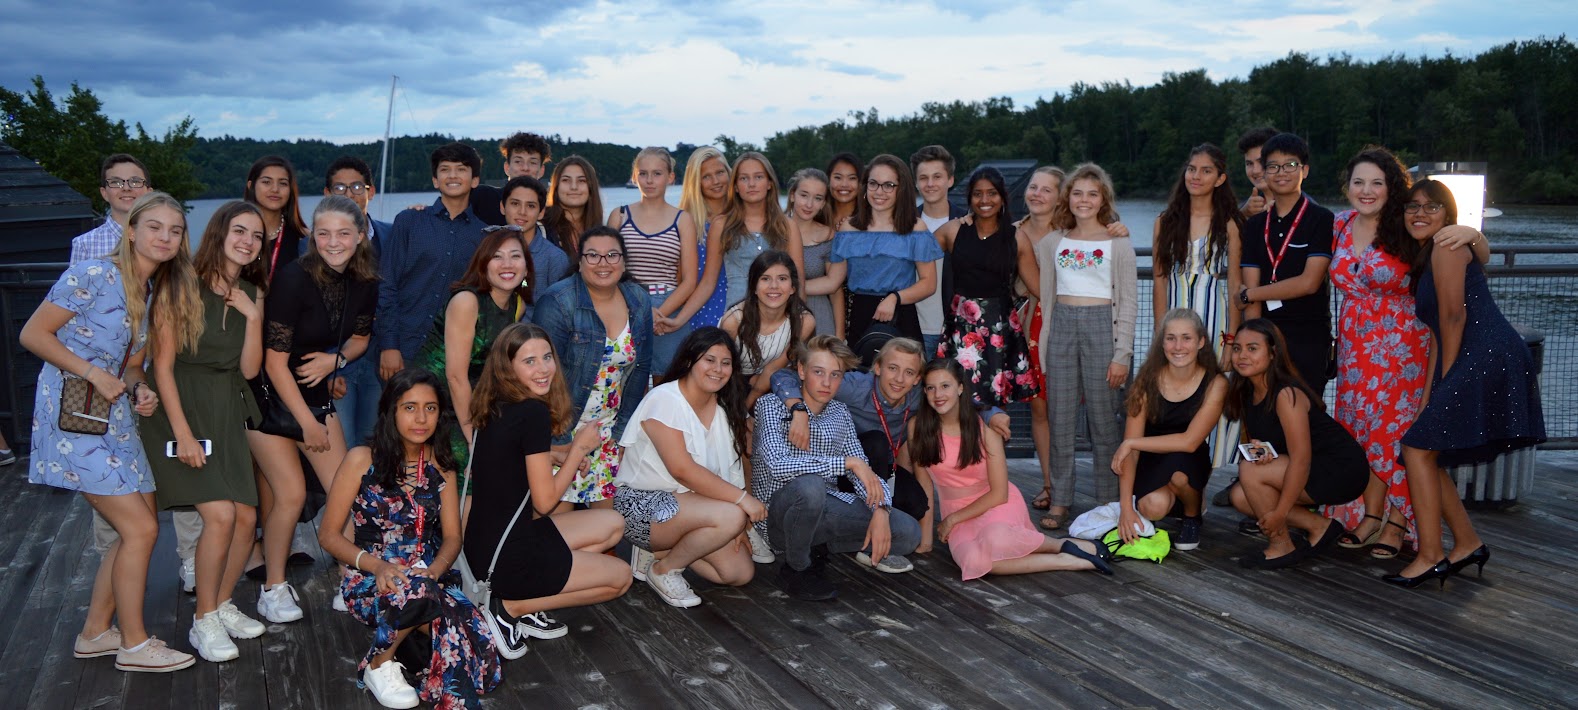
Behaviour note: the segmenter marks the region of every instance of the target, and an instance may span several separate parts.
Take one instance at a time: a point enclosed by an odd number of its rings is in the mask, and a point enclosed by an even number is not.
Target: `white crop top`
[[[1093,241],[1076,240],[1065,238],[1058,246],[1055,261],[1058,296],[1066,296],[1111,299],[1113,295],[1111,240]]]

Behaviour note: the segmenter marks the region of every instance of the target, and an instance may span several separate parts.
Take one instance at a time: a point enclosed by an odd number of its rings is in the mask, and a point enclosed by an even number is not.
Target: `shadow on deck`
[[[643,584],[613,603],[556,613],[573,630],[566,639],[534,642],[526,658],[506,664],[506,682],[485,700],[488,707],[1010,707],[1375,707],[1380,706],[1573,707],[1578,695],[1578,454],[1541,452],[1535,493],[1507,511],[1474,511],[1475,523],[1495,552],[1484,579],[1453,578],[1444,591],[1391,589],[1376,577],[1401,567],[1346,550],[1281,573],[1241,571],[1234,558],[1257,544],[1234,529],[1238,516],[1223,508],[1209,511],[1201,549],[1156,564],[1127,560],[1112,578],[1089,573],[1053,573],[962,582],[945,550],[917,557],[914,573],[889,577],[840,560],[830,568],[842,594],[833,604],[796,603],[779,592],[768,566],[743,590],[696,585],[706,603],[689,611],[667,607]],[[239,644],[241,660],[157,676],[116,672],[111,659],[74,660],[69,649],[85,610],[97,558],[91,550],[89,509],[77,496],[26,484],[23,466],[6,468],[0,486],[0,648],[0,698],[15,708],[376,708],[376,703],[355,685],[354,668],[370,642],[364,627],[328,607],[336,575],[326,562],[290,571],[308,618]],[[171,532],[166,515],[146,601],[150,631],[185,650],[193,599],[180,592]],[[1040,487],[1033,460],[1014,460],[1010,472],[1022,491]],[[244,580],[235,601],[251,610],[259,588]],[[1231,478],[1218,472],[1211,492]]]

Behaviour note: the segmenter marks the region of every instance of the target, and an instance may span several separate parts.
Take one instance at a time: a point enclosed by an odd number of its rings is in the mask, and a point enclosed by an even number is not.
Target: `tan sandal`
[[[1040,518],[1039,524],[1043,529],[1052,530],[1060,530],[1064,528],[1070,517],[1070,512],[1066,510],[1060,513],[1055,513],[1049,512]]]
[[[1042,488],[1037,496],[1031,502],[1032,507],[1039,510],[1047,510],[1051,507],[1050,494],[1050,484]]]

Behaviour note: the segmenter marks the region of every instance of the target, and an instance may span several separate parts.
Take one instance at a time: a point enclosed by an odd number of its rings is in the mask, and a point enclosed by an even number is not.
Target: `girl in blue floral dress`
[[[450,405],[435,374],[415,368],[400,371],[387,383],[379,404],[379,415],[370,446],[351,449],[336,475],[320,527],[319,544],[351,569],[341,580],[341,592],[352,616],[375,630],[372,645],[359,665],[363,685],[386,707],[415,707],[418,697],[438,708],[480,707],[479,696],[493,690],[501,681],[500,662],[485,619],[462,593],[459,574],[451,568],[461,551],[461,534],[453,455],[448,446],[428,446],[429,441],[447,442],[453,425]],[[428,635],[428,667],[417,671],[419,692],[404,679],[403,665],[393,659],[397,647],[417,629]],[[342,534],[348,517],[354,525],[354,541]]]

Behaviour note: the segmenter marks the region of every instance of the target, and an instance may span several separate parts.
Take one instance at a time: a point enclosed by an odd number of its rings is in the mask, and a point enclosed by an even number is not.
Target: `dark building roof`
[[[0,141],[0,263],[67,262],[72,238],[94,227],[102,219],[94,210],[90,200],[75,191],[65,182],[47,173],[38,164]]]

